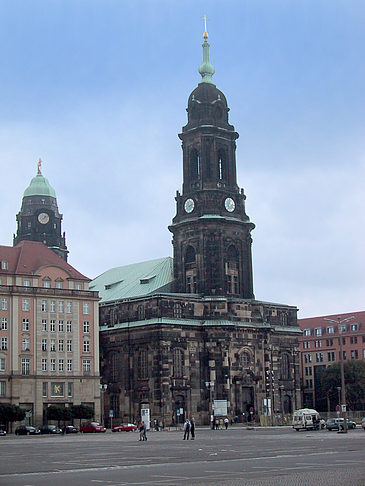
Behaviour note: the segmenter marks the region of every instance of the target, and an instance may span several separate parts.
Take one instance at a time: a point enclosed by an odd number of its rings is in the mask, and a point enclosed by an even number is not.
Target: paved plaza
[[[291,428],[261,429],[249,430],[241,426],[224,430],[197,429],[196,440],[183,441],[181,431],[149,432],[147,442],[139,442],[137,433],[84,434],[61,436],[0,437],[0,486],[87,486],[162,485],[166,486],[209,485],[234,486],[238,485],[333,486],[365,486],[365,432],[359,428],[345,435],[327,431],[311,432],[295,432]]]

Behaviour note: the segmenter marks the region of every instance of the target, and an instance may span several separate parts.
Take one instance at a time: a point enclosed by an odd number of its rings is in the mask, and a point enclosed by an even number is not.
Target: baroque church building
[[[116,421],[138,420],[142,412],[165,427],[174,424],[193,416],[198,424],[209,424],[213,416],[226,416],[248,420],[288,413],[300,406],[300,382],[299,377],[297,307],[259,301],[254,296],[252,271],[251,232],[255,227],[246,213],[244,191],[237,186],[236,165],[236,142],[238,134],[229,122],[227,99],[213,82],[214,69],[209,60],[208,34],[204,31],[203,62],[199,68],[202,79],[188,98],[188,121],[179,137],[182,141],[183,161],[183,191],[176,193],[176,214],[169,228],[173,236],[173,259],[169,257],[112,269],[97,277],[89,286],[100,293],[100,316],[101,372],[104,382],[104,416],[107,423],[109,415]]]

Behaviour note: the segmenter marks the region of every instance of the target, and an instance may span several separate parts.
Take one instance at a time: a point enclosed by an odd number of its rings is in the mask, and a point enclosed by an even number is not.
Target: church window
[[[175,319],[176,318],[181,318],[182,316],[182,307],[180,303],[174,303],[173,314]]]
[[[111,380],[114,382],[118,381],[119,377],[119,354],[115,353],[114,353],[111,358]]]
[[[227,258],[225,266],[226,280],[226,289],[228,293],[233,294],[239,294],[239,277],[238,266],[239,268],[238,261],[239,261],[238,257],[238,253],[235,247],[232,244],[228,249],[227,254]]]
[[[138,319],[139,320],[144,320],[145,318],[145,307],[143,305],[139,305],[137,309]]]
[[[191,263],[195,262],[195,257],[196,259],[195,252],[195,251],[193,247],[192,246],[188,246],[185,253],[185,263]]]
[[[145,350],[141,350],[138,355],[138,376],[141,380],[142,379],[148,378],[148,370],[147,363],[148,365],[147,356],[147,351]]]
[[[289,367],[290,363],[289,356],[285,353],[283,353],[281,359],[281,371],[280,369],[281,375],[281,379],[282,379],[286,380],[290,378],[290,369]]]
[[[200,157],[198,152],[196,149],[192,149],[190,155],[190,163],[191,179],[194,180],[198,179],[200,175]]]
[[[250,365],[251,359],[250,354],[247,352],[243,352],[241,356],[241,361],[242,367],[246,367]]]
[[[27,224],[27,228],[30,229],[31,229],[31,222],[28,222]]]
[[[179,349],[174,349],[173,354],[173,376],[177,378],[182,378],[184,373],[184,354],[183,350]]]

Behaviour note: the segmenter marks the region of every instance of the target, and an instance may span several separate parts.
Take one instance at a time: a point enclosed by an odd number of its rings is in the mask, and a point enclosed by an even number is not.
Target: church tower
[[[66,261],[68,252],[65,241],[65,233],[61,234],[61,230],[62,214],[60,214],[58,209],[55,191],[50,185],[48,181],[41,173],[41,160],[39,160],[37,174],[31,181],[29,187],[24,191],[20,212],[16,215],[17,223],[17,233],[13,238],[13,246],[24,240],[42,242],[51,249],[58,255]]]
[[[245,211],[245,198],[244,191],[238,187],[236,175],[236,140],[239,136],[228,120],[229,109],[224,94],[217,89],[212,79],[215,70],[210,62],[208,36],[205,28],[203,46],[203,62],[198,69],[203,79],[188,97],[188,121],[179,137],[182,141],[183,159],[183,180],[182,193],[176,192],[177,212],[169,228],[173,235],[175,291],[181,293],[201,293],[205,295],[230,295],[243,298],[254,298],[252,273],[251,232],[255,226],[249,219]]]

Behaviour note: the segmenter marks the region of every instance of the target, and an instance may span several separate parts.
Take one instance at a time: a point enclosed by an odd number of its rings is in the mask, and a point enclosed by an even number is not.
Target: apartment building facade
[[[53,251],[40,242],[23,241],[14,247],[0,246],[0,402],[18,405],[26,411],[26,423],[40,425],[46,421],[45,409],[52,404],[70,406],[74,404],[86,404],[94,409],[96,418],[100,418],[100,395],[98,317],[98,294],[89,290],[89,279],[75,269]]]

